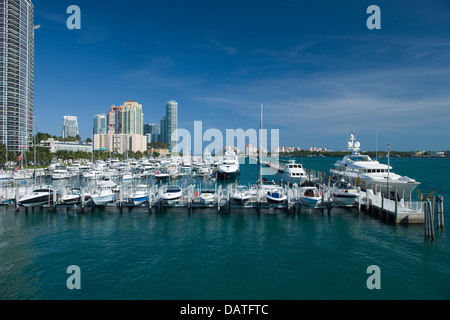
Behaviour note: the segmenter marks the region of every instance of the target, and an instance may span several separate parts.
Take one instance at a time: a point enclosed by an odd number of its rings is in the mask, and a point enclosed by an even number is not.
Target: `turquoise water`
[[[186,209],[173,209],[149,212],[144,209],[124,210],[121,215],[116,209],[98,209],[91,211],[60,210],[56,213],[50,210],[20,211],[17,215],[12,208],[0,208],[0,299],[87,299],[224,300],[377,299],[450,299],[450,243],[444,230],[437,230],[434,241],[424,240],[424,225],[398,225],[364,213],[358,214],[355,210],[333,209],[330,215],[320,210],[289,214],[284,211],[263,211],[260,215],[253,210],[234,210],[230,213],[217,214],[217,210],[196,209],[189,215]],[[450,224],[448,215],[450,159],[409,159],[395,158],[390,160],[395,172],[406,175],[422,182],[420,189],[423,193],[432,190],[444,196],[446,219]],[[297,159],[308,169],[327,171],[336,159],[324,158]],[[381,290],[369,290],[365,284],[369,276],[366,272],[369,265],[378,265],[381,271]],[[66,284],[69,275],[65,271],[72,264],[81,268],[81,290],[68,290]],[[240,183],[255,181],[256,166],[244,165]]]

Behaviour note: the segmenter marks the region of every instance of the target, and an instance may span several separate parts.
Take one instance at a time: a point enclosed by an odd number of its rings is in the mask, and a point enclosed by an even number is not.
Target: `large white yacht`
[[[358,178],[364,183],[361,186],[363,190],[367,188],[373,189],[377,186],[385,196],[388,194],[388,189],[391,194],[395,193],[396,190],[399,195],[403,194],[406,196],[416,188],[420,183],[413,179],[405,176],[401,176],[392,172],[392,168],[390,165],[382,164],[376,160],[372,160],[368,155],[360,155],[360,143],[355,140],[355,136],[352,132],[349,137],[348,146],[348,150],[353,153],[346,155],[343,159],[336,162],[330,172],[339,178],[343,178],[355,185]]]
[[[220,178],[227,179],[233,178],[240,174],[240,166],[238,157],[236,153],[231,149],[226,147],[224,156],[218,168],[218,175]]]

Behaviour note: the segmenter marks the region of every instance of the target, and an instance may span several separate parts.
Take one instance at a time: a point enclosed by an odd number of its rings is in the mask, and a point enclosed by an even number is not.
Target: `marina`
[[[121,213],[125,209],[141,208],[149,211],[176,208],[184,208],[190,213],[196,209],[213,208],[219,213],[239,209],[252,209],[259,213],[263,210],[281,210],[296,214],[306,210],[320,211],[329,213],[336,208],[374,213],[384,216],[399,224],[426,224],[426,202],[413,200],[411,188],[407,194],[404,189],[399,190],[393,187],[387,195],[384,184],[368,183],[352,184],[356,179],[350,180],[332,170],[325,172],[305,169],[293,160],[282,160],[282,165],[263,161],[259,165],[274,169],[277,182],[264,178],[252,184],[248,178],[245,184],[241,184],[236,176],[231,179],[219,178],[222,161],[220,157],[213,158],[209,156],[207,160],[203,157],[175,157],[164,159],[148,159],[125,162],[114,161],[85,164],[82,171],[78,164],[70,166],[71,170],[59,164],[40,171],[39,175],[31,174],[31,178],[18,182],[12,177],[8,180],[3,180],[0,189],[1,205],[14,207],[17,212],[40,207],[56,211],[61,209],[82,210],[93,210],[97,207],[117,208]],[[223,159],[231,159],[228,152]],[[166,177],[160,178],[164,172]]]

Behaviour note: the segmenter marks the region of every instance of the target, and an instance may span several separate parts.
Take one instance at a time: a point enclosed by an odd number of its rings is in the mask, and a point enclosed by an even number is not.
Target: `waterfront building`
[[[166,126],[165,135],[166,133],[165,143],[169,144],[169,151],[171,151],[172,152],[175,147],[177,143],[177,138],[178,116],[177,118],[178,111],[178,104],[175,100],[171,100],[166,103],[166,120],[165,124]]]
[[[94,123],[93,134],[106,134],[107,132],[107,119],[106,114],[99,114],[94,116]]]
[[[124,103],[122,111],[122,127],[121,134],[132,134],[143,135],[143,118],[142,105],[134,101],[128,101]]]
[[[147,150],[147,146],[146,137],[142,135],[134,134],[116,134],[110,131],[106,134],[94,134],[93,146],[94,150],[105,150],[122,154],[128,151],[137,152],[144,152]]]
[[[166,126],[166,116],[163,116],[160,122],[160,142],[165,143],[167,143]]]
[[[50,149],[50,152],[55,153],[58,151],[64,151],[79,152],[77,151],[86,152],[92,152],[92,143],[72,142],[66,142],[54,140],[53,138],[49,138],[49,139],[45,141],[41,141],[40,144],[41,147],[45,147]]]
[[[161,142],[160,141],[160,125],[158,124],[144,124],[144,134],[147,138],[147,143]]]
[[[107,128],[108,126],[107,132],[112,131],[112,132],[117,134],[122,133],[122,113],[124,106],[118,106],[112,105],[109,112],[107,112]]]
[[[0,143],[6,146],[9,151],[20,151],[29,147],[33,141],[33,118],[34,66],[34,7],[31,0],[0,0],[0,82]]]
[[[62,134],[62,138],[75,137],[79,134],[78,129],[77,117],[75,116],[65,116],[63,117]]]

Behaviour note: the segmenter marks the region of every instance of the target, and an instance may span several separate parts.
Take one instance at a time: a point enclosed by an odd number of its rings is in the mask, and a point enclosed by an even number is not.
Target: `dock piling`
[[[439,195],[437,199],[437,212],[438,224],[438,228],[444,228],[444,209],[443,196]]]

